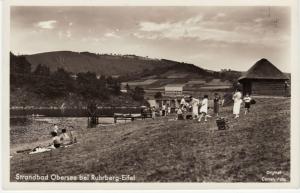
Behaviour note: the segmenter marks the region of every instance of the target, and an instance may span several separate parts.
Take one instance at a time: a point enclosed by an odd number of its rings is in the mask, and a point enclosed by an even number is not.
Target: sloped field
[[[252,106],[250,114],[246,117],[242,115],[238,120],[232,118],[231,107],[223,108],[221,115],[227,117],[230,129],[221,131],[217,129],[213,116],[207,123],[198,123],[194,121],[174,121],[171,117],[154,120],[138,121],[106,127],[83,130],[78,133],[80,143],[67,148],[63,148],[35,155],[19,154],[11,158],[11,180],[15,181],[15,174],[37,174],[42,175],[51,174],[66,175],[97,174],[113,176],[118,175],[135,175],[136,182],[262,182],[262,178],[271,178],[270,172],[279,172],[278,177],[286,181],[290,181],[290,99],[257,99],[257,104]]]

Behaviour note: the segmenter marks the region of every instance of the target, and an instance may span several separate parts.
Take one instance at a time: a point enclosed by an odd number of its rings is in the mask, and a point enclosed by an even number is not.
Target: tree
[[[40,80],[36,82],[35,87],[34,85],[33,91],[38,94],[48,98],[53,98],[64,97],[68,95],[69,93],[73,91],[73,80],[68,72],[66,71],[62,68],[59,68],[48,77],[46,77],[40,78]],[[44,74],[44,69],[43,72]]]
[[[162,98],[162,93],[160,92],[156,92],[154,96],[155,100],[156,99]]]
[[[143,88],[137,86],[137,88],[136,86],[133,92],[132,98],[137,101],[141,101],[144,100],[144,96],[145,92]]]
[[[104,84],[99,78],[98,80],[95,73],[87,72],[85,73],[78,73],[78,76],[76,80],[76,92],[83,97],[88,100],[91,99],[108,99],[109,92],[105,86],[105,82]]]
[[[24,56],[17,56],[10,52],[10,81],[11,87],[21,87],[28,84],[30,85],[32,77],[31,76],[31,65]]]
[[[49,67],[45,66],[41,64],[38,64],[38,65],[35,69],[33,73],[35,75],[44,76],[48,76],[50,75],[50,71]]]
[[[121,86],[120,82],[117,81],[111,86],[112,92],[114,95],[120,95],[121,93]]]
[[[24,56],[16,56],[12,53],[10,51],[10,72],[13,73],[26,74],[30,74],[31,72],[31,65]]]

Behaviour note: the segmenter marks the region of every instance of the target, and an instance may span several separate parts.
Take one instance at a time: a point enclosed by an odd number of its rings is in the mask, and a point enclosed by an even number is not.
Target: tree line
[[[75,75],[62,68],[59,68],[52,72],[50,71],[49,67],[39,63],[34,69],[32,64],[28,62],[25,56],[17,56],[10,52],[10,86],[12,92],[15,89],[23,89],[29,92],[32,92],[45,99],[53,99],[66,97],[74,95],[78,96],[85,100],[109,100],[111,96],[118,96],[122,95],[121,90],[121,79],[102,75],[99,78],[96,73],[90,72],[82,72]],[[143,89],[139,88],[133,90],[129,93],[133,100],[144,101],[144,93]]]

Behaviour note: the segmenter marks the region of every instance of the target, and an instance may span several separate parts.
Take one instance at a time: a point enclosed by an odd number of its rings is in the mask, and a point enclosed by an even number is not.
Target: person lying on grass
[[[51,133],[53,144],[49,144],[49,146],[45,147],[40,146],[40,145],[36,147],[33,149],[32,150],[30,153],[30,154],[33,153],[38,153],[50,150],[54,148],[59,148],[61,146],[60,139],[57,135],[57,132],[56,131],[52,131]]]

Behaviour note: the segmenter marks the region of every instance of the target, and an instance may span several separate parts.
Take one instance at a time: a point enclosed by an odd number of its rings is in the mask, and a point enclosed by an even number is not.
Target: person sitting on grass
[[[251,103],[251,98],[248,93],[247,95],[246,93],[246,95],[243,100],[244,100],[245,104],[245,116],[248,112],[249,114],[249,111]]]
[[[69,145],[73,143],[71,137],[67,134],[66,129],[62,129],[62,132],[59,137],[60,139],[60,141],[62,145]]]
[[[55,131],[52,131],[51,134],[53,138],[53,145],[55,148],[59,148],[61,146],[61,142],[60,139]]]
[[[204,117],[204,121],[206,122],[207,120],[208,104],[208,95],[204,95],[204,97],[202,101],[201,102],[200,112],[200,116],[198,120],[198,122],[201,122],[202,117]]]
[[[54,124],[53,131],[54,132],[58,133],[59,128],[58,128],[57,124]]]

